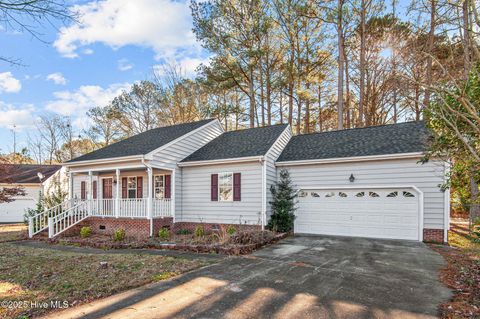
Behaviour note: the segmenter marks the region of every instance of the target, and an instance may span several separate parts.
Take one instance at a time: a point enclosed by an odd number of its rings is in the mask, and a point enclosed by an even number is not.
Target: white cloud
[[[58,91],[53,93],[55,100],[49,101],[46,105],[47,110],[66,116],[81,116],[92,107],[101,106],[106,106],[112,99],[120,94],[123,90],[127,90],[131,85],[127,83],[116,83],[118,84],[113,84],[106,88],[102,88],[101,86],[93,85],[87,85],[79,87],[76,91]]]
[[[125,71],[129,70],[133,68],[133,64],[128,61],[128,59],[121,59],[117,61],[119,71]]]
[[[19,92],[21,89],[21,82],[13,76],[11,72],[3,72],[5,73],[0,73],[0,93],[4,92],[13,93]]]
[[[94,53],[93,49],[87,48],[83,50],[82,53],[86,55],[90,55]]]
[[[34,109],[33,105],[29,105],[18,107],[0,101],[0,127],[5,128],[12,129],[14,124],[18,131],[28,128],[32,128],[35,126],[36,118],[34,115]]]
[[[59,35],[54,44],[57,50],[65,57],[78,57],[78,48],[99,42],[116,49],[127,45],[136,45],[151,48],[155,51],[157,59],[177,56],[187,51],[191,52],[200,48],[192,31],[191,14],[188,1],[158,0],[103,0],[73,6],[72,10],[80,15],[80,23],[61,28]]]
[[[171,65],[175,66],[182,76],[189,78],[194,78],[196,74],[196,69],[202,64],[209,65],[210,61],[209,58],[194,58],[188,57],[177,61],[171,61],[165,62]],[[153,69],[157,76],[161,76],[165,75],[165,64],[158,64],[153,66]]]
[[[48,75],[47,75],[46,79],[49,81],[51,81],[58,85],[64,85],[68,82],[67,81],[64,77],[62,73],[58,72],[54,72],[56,73],[52,73]]]

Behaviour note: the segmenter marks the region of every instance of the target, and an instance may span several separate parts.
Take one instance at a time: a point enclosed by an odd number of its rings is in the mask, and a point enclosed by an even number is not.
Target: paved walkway
[[[150,319],[173,318],[380,318],[436,318],[438,304],[450,298],[451,292],[438,281],[438,271],[444,262],[442,257],[422,243],[399,241],[333,237],[294,237],[265,248],[248,257],[228,258],[220,259],[218,263],[196,270],[173,279],[135,289],[87,304],[51,314],[45,318],[96,318]]]

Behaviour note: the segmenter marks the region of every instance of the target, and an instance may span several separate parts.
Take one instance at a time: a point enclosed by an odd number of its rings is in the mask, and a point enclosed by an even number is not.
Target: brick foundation
[[[444,243],[444,230],[442,229],[423,229],[423,241],[428,242]]]
[[[116,218],[89,217],[74,227],[65,232],[64,236],[78,235],[82,227],[87,226],[92,227],[92,232],[96,234],[101,234],[112,235],[116,230],[121,229],[125,230],[126,237],[145,238],[150,237],[150,220],[146,219]],[[153,219],[153,223],[154,235],[158,233],[158,230],[162,227],[167,226],[171,227],[173,218],[169,217],[164,218],[157,218]]]
[[[114,232],[119,229],[125,229],[126,237],[145,238],[150,237],[150,221],[146,219],[116,218],[88,217],[88,218],[63,233],[62,236],[74,236],[79,235],[81,227],[90,226],[94,234],[113,235]],[[231,225],[238,229],[240,227],[244,230],[260,230],[262,226],[256,225],[250,225],[226,224],[208,223],[186,222],[181,222],[173,224],[173,218],[169,217],[163,218],[153,218],[153,235],[157,236],[160,229],[166,227],[170,229],[174,232],[185,229],[194,232],[197,225],[202,225],[207,233],[216,230],[227,227]]]

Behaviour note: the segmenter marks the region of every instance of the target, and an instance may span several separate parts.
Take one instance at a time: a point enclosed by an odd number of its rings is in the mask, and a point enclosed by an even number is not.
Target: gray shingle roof
[[[285,124],[271,126],[247,129],[227,132],[224,133],[207,144],[183,160],[182,162],[213,160],[259,156],[265,155],[270,148],[288,125]]]
[[[335,158],[343,158],[350,157],[419,152],[425,151],[429,133],[423,121],[410,122],[361,128],[310,134],[294,136],[289,142],[277,161],[279,162]]]
[[[4,164],[0,177],[0,183],[10,183],[23,184],[40,183],[37,173],[42,173],[44,176],[43,182],[47,179],[60,169],[61,169],[62,165],[45,165],[23,164]]]
[[[81,156],[67,162],[73,162],[111,158],[146,154],[202,126],[215,119],[208,119],[195,122],[181,124],[153,129],[147,131],[133,136],[118,142],[92,152]]]

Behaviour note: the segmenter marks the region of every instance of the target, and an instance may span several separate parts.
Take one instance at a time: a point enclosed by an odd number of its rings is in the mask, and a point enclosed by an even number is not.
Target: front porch
[[[47,229],[49,238],[53,238],[79,224],[86,219],[93,220],[97,218],[105,219],[116,219],[108,225],[118,225],[121,229],[121,221],[125,219],[139,220],[141,224],[150,225],[148,235],[152,236],[154,232],[154,219],[168,218],[173,222],[175,214],[175,169],[168,169],[161,167],[155,167],[143,161],[134,163],[124,163],[115,167],[111,163],[69,168],[69,199],[61,204],[29,218],[29,236],[31,237]]]

